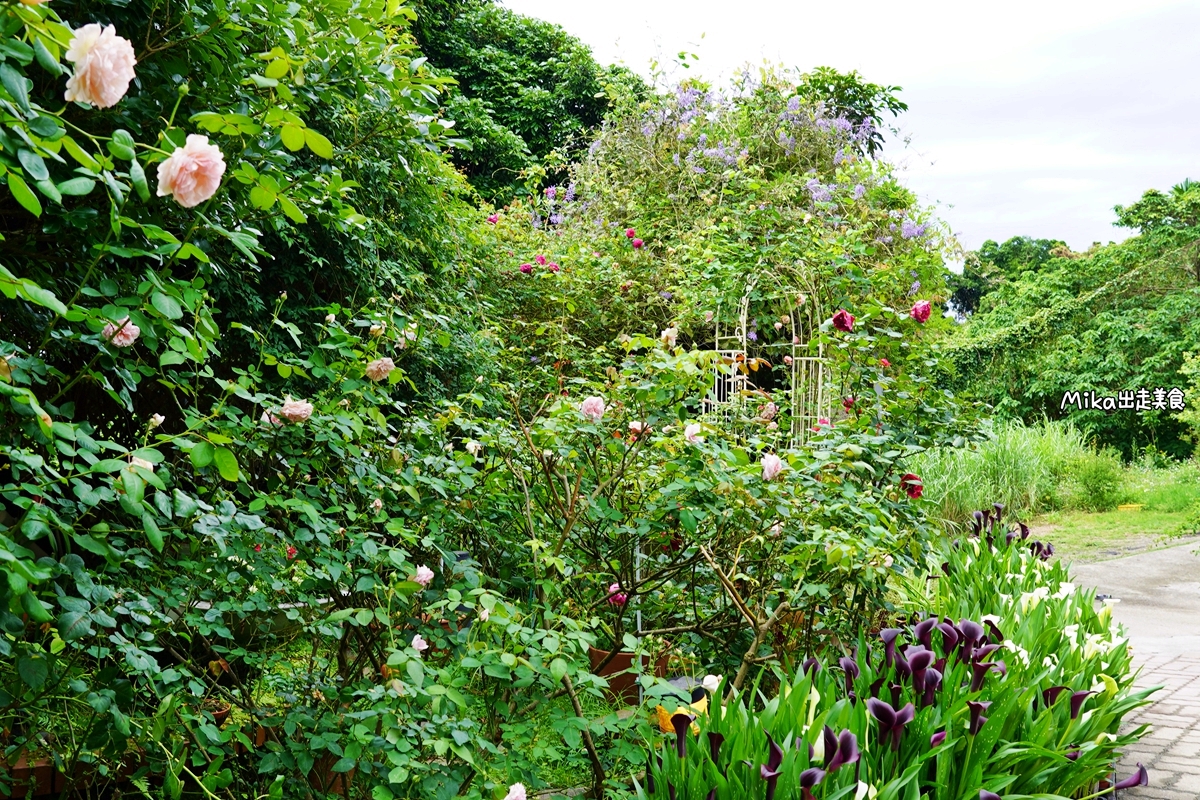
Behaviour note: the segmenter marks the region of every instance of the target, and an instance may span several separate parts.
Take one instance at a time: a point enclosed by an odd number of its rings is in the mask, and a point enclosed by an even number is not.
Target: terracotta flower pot
[[[32,797],[60,794],[66,788],[66,776],[57,770],[50,759],[43,757],[35,758],[32,762],[28,760],[27,754],[22,753],[14,764],[9,765],[0,761],[0,769],[7,773],[6,778],[11,784],[11,797],[23,797],[29,794],[32,787]]]
[[[639,701],[639,690],[636,673],[630,671],[633,666],[634,653],[623,651],[617,653],[601,671],[597,672],[597,668],[609,655],[610,651],[604,651],[589,646],[589,658],[592,671],[607,680],[609,685],[607,691],[612,698],[621,700],[631,706]],[[653,673],[656,677],[666,678],[670,655],[664,652],[653,661]],[[650,656],[642,655],[642,672],[651,672]]]

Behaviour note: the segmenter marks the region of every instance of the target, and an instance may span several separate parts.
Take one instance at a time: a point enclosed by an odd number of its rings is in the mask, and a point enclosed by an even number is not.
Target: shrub
[[[1118,456],[1111,449],[1098,452],[1092,452],[1081,456],[1072,462],[1071,479],[1074,486],[1073,505],[1084,510],[1095,511],[1106,511],[1115,508],[1122,497],[1124,477],[1122,465]]]

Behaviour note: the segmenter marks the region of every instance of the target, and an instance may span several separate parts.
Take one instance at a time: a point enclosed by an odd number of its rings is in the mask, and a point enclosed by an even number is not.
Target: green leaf
[[[21,600],[22,606],[27,614],[37,623],[51,622],[52,618],[42,603],[36,597],[33,593],[27,593],[21,596]]]
[[[0,83],[8,93],[16,102],[23,112],[30,115],[32,111],[29,101],[28,90],[25,76],[11,65],[6,62],[0,65]]]
[[[561,658],[556,658],[551,661],[550,668],[551,675],[556,682],[561,682],[563,677],[567,674],[569,666],[565,660]]]
[[[194,498],[184,493],[176,488],[173,493],[174,509],[175,516],[181,518],[188,518],[199,509],[199,502]]]
[[[143,529],[146,535],[148,541],[155,550],[160,553],[163,551],[164,543],[163,536],[157,524],[150,513],[143,513],[142,517]]]
[[[58,188],[51,179],[36,181],[35,186],[42,194],[55,203],[61,204],[62,196]]]
[[[255,185],[250,192],[250,201],[255,208],[266,210],[270,209],[274,204],[277,198],[276,194],[260,185]]]
[[[282,58],[278,58],[271,61],[267,66],[264,72],[267,78],[278,79],[287,74],[289,66],[287,60]]]
[[[176,320],[183,317],[183,312],[178,302],[173,298],[161,292],[156,291],[151,294],[151,303],[153,307],[169,319]]]
[[[62,130],[56,117],[46,115],[42,115],[35,118],[29,122],[29,128],[35,133],[42,137],[52,139],[58,136]]]
[[[49,669],[46,658],[35,655],[19,658],[17,665],[17,670],[23,682],[32,689],[37,690],[43,687],[49,675]]]
[[[214,446],[206,441],[201,441],[191,450],[189,455],[193,465],[196,469],[201,469],[206,467],[213,462],[215,454]]]
[[[214,459],[221,477],[228,481],[233,482],[238,481],[239,473],[238,463],[235,456],[232,451],[224,447],[217,447],[214,453]]]
[[[13,196],[23,208],[38,217],[43,213],[41,203],[26,183],[17,173],[10,171],[7,176],[7,184]],[[8,65],[0,65],[1,68]]]
[[[330,159],[333,157],[333,148],[332,144],[326,137],[314,130],[310,129],[304,129],[304,140],[310,150],[321,158]]]
[[[58,618],[57,625],[59,636],[65,641],[71,641],[82,636],[92,634],[92,630],[90,616],[87,612],[73,611],[65,613]]]
[[[305,141],[305,131],[296,125],[289,124],[285,124],[282,128],[280,133],[283,144],[291,151],[297,151],[304,147]]]
[[[35,35],[33,48],[36,59],[41,67],[52,75],[56,77],[62,73],[62,67],[55,55],[51,53],[40,37]]]
[[[292,200],[284,196],[279,196],[278,198],[281,208],[288,217],[293,221],[299,224],[307,221],[307,215],[303,213]]]
[[[58,189],[61,194],[72,196],[84,196],[90,193],[96,185],[96,181],[85,177],[76,177],[58,184]]]
[[[123,130],[118,130],[113,133],[113,138],[106,143],[106,147],[111,154],[116,158],[123,160],[131,161],[136,158],[135,141],[129,133]]]
[[[80,164],[86,168],[98,174],[101,169],[100,165],[91,155],[86,152],[69,136],[64,136],[62,140],[63,146],[72,157]]]
[[[129,171],[129,177],[140,199],[144,202],[150,200],[150,192],[144,170],[139,161],[135,158],[131,163]]]
[[[26,148],[19,148],[16,156],[28,174],[36,181],[48,180],[49,176],[49,172],[46,166],[44,159],[39,155]]]

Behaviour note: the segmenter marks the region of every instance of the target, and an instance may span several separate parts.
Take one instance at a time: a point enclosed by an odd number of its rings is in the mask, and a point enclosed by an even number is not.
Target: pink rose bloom
[[[226,166],[221,152],[217,146],[210,144],[206,135],[189,134],[184,147],[175,149],[166,160],[158,164],[158,181],[157,196],[171,195],[177,203],[186,208],[191,208],[211,198],[219,188]]]
[[[537,254],[534,259],[537,264],[542,266],[546,265],[547,261],[545,255]]]
[[[623,593],[619,583],[612,583],[609,588],[609,593],[606,601],[611,605],[620,607],[625,605],[628,600],[627,594]]]
[[[793,364],[794,360],[792,356],[783,356],[783,363],[789,366]]]
[[[848,396],[843,399],[843,406],[846,411],[850,411],[854,406],[856,402],[856,398],[853,396]]]
[[[636,237],[636,232],[634,228],[630,227],[625,230],[626,237],[632,239]]]
[[[931,312],[931,303],[925,299],[917,302],[912,306],[911,315],[918,323],[924,323],[929,319]]]
[[[309,419],[313,412],[313,405],[305,401],[300,401],[288,400],[283,405],[280,412],[283,417],[289,421],[295,423],[300,423]]]
[[[693,423],[686,426],[684,431],[685,439],[690,442],[695,443],[702,441],[700,435],[701,430],[701,425],[698,423]]]
[[[530,274],[533,269],[532,264],[528,263],[523,263],[519,268],[522,273],[526,274]]]
[[[421,635],[417,634],[413,638],[411,642],[411,646],[420,653],[423,652],[429,648],[428,644]]]
[[[560,266],[556,263],[552,262],[547,265],[549,270],[556,273],[560,271]]]
[[[490,617],[490,613],[488,609],[484,608],[480,610],[478,615],[479,621],[486,623]]]
[[[604,401],[599,397],[589,397],[582,402],[580,409],[583,414],[588,417],[594,422],[598,422],[603,416],[606,411]]]
[[[880,360],[880,366],[885,367],[890,367],[890,361],[885,358]]]
[[[631,421],[628,426],[631,441],[635,441],[640,436],[649,433],[651,429],[646,423],[639,421]]]
[[[769,481],[775,478],[783,469],[783,462],[776,454],[766,454],[761,458],[762,474],[763,481]]]
[[[419,584],[423,587],[428,587],[432,582],[435,576],[433,571],[424,564],[416,569],[416,573],[412,578],[413,581]]]
[[[793,336],[793,341],[792,339],[793,344],[798,345],[800,344],[800,340],[798,336]]]
[[[644,243],[642,239],[638,238],[633,240],[632,244],[635,249],[641,249]]]
[[[264,410],[262,415],[260,421],[266,424],[283,425],[283,420],[271,412]]]
[[[498,221],[498,214],[491,214],[486,218],[488,223],[495,225]]]
[[[286,554],[288,559],[290,560],[295,558],[298,552],[297,548],[293,546],[289,545],[286,550]]]
[[[392,359],[385,357],[369,362],[365,370],[366,377],[371,380],[376,382],[385,380],[395,367],[395,365]]]
[[[515,783],[509,787],[509,791],[502,800],[527,800],[527,794],[526,789],[522,783]]]
[[[778,412],[778,406],[772,402],[768,402],[760,411],[760,415],[763,420],[769,421],[775,418]]]
[[[854,316],[844,309],[839,309],[834,315],[832,319],[834,328],[841,331],[848,332],[852,332],[855,319]]]
[[[781,330],[784,326],[785,325],[781,322],[776,321],[774,325],[775,330]]]
[[[130,321],[129,317],[125,317],[120,322],[106,324],[102,332],[102,337],[113,345],[122,348],[132,346],[140,334],[140,329]]]
[[[68,102],[79,102],[101,108],[109,108],[121,100],[135,74],[133,68],[136,62],[131,41],[116,35],[113,24],[106,27],[92,22],[75,31],[64,58],[75,65],[74,72],[67,82],[65,98]]]

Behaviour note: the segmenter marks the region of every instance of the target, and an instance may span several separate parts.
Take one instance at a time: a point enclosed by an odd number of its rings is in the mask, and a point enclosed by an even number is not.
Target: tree
[[[878,85],[864,81],[857,71],[842,73],[831,67],[818,67],[802,76],[798,91],[802,98],[814,103],[822,102],[828,107],[833,117],[842,116],[857,128],[866,123],[871,124],[872,133],[864,139],[864,150],[874,156],[883,146],[882,128],[884,111],[895,116],[909,108],[896,94],[902,87]]]

